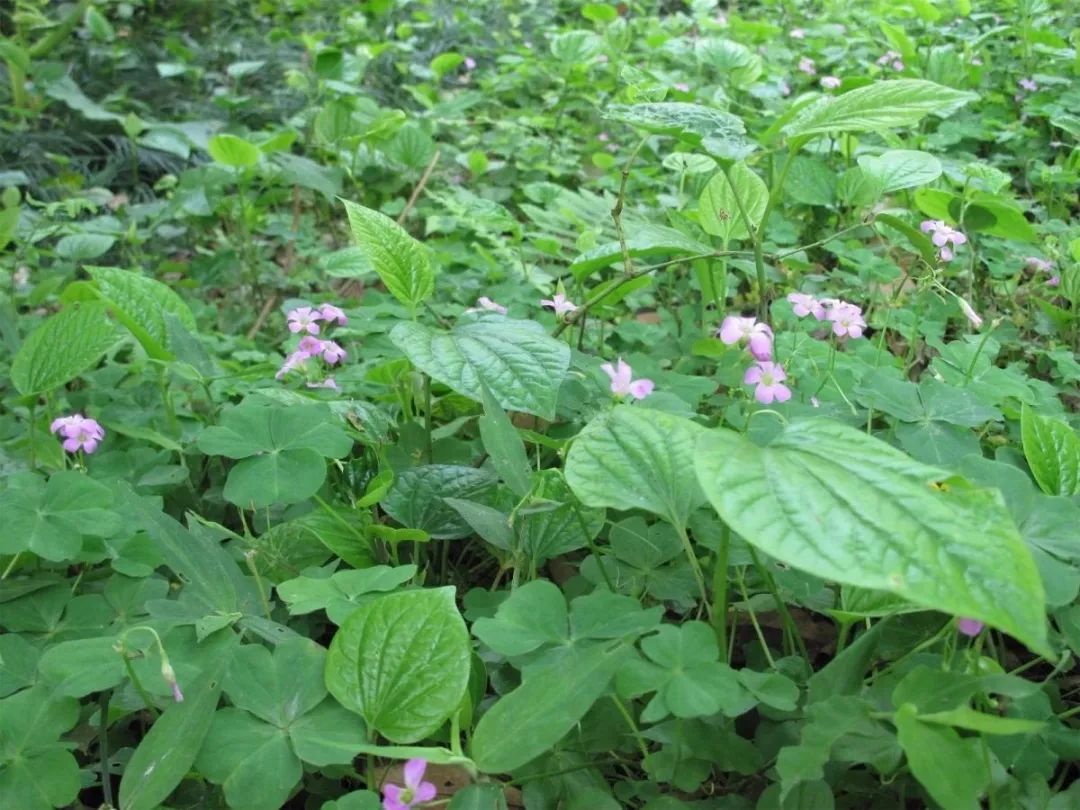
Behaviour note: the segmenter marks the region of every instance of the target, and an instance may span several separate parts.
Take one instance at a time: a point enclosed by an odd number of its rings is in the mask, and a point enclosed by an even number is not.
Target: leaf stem
[[[792,637],[802,657],[809,663],[810,659],[806,646],[791,615],[785,602],[782,598],[775,580],[771,573],[763,563],[755,547],[748,544],[748,548],[755,566],[761,574],[783,620],[787,631]]]
[[[728,607],[727,601],[728,585],[728,564],[730,553],[730,528],[726,523],[722,523],[720,545],[717,551],[714,566],[712,586],[713,598],[712,619],[719,646],[725,663],[729,662],[728,650],[727,629]]]
[[[640,151],[648,141],[648,137],[641,140],[631,153],[622,170],[622,175],[617,199],[611,213],[623,258],[625,276],[633,275],[633,264],[629,251],[622,222],[622,213],[624,208],[627,186],[632,166]]]
[[[98,737],[100,770],[102,786],[102,793],[105,806],[113,807],[113,795],[108,763],[109,758],[108,717],[111,690],[106,690],[99,695],[99,730]]]
[[[615,694],[611,694],[610,696],[620,714],[623,716],[631,730],[643,759],[649,758],[649,752],[639,728],[637,724],[621,699]]]

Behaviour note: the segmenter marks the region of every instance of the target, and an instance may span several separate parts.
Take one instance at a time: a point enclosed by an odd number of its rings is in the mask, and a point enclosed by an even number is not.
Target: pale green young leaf
[[[403,304],[414,309],[433,295],[435,274],[427,249],[390,218],[379,212],[348,201],[343,200],[354,239],[370,265],[377,273],[389,292]]]

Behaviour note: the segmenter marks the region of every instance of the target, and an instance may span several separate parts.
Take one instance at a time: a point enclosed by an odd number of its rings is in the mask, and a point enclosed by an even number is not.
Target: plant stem
[[[755,614],[746,588],[743,574],[741,569],[737,576],[738,583],[741,594],[746,605],[751,622],[762,648],[764,654],[771,668],[775,670],[775,663]]]
[[[736,188],[729,165],[721,162],[721,170],[729,185],[738,211],[752,243],[756,273],[759,299],[758,310],[758,319],[767,322],[768,314],[766,279],[760,232],[756,229],[749,216],[741,196]]]
[[[124,663],[127,674],[133,685],[143,700],[149,712],[156,718],[158,714],[152,698],[146,690],[134,670],[129,657],[125,651],[121,651],[120,654]]]
[[[799,652],[808,663],[810,659],[807,649],[784,600],[782,599],[774,578],[772,574],[762,562],[757,551],[752,545],[748,545],[751,557],[760,574],[761,574],[783,620],[788,633],[790,633]]]
[[[713,594],[712,620],[721,653],[724,657],[724,663],[728,662],[727,620],[728,614],[727,600],[728,584],[728,564],[730,548],[730,527],[723,522],[721,532],[721,540],[714,565],[712,588]]]
[[[631,730],[643,759],[647,759],[649,755],[648,749],[637,725],[632,716],[624,704],[617,695],[611,694],[610,696],[620,714],[623,716]]]
[[[698,586],[703,604],[711,620],[712,617],[712,608],[708,600],[708,596],[703,573],[688,535],[684,526],[680,524],[674,524],[677,531]]]
[[[622,171],[622,175],[618,197],[611,213],[615,228],[622,252],[625,276],[629,277],[633,275],[633,264],[629,251],[622,223],[622,213],[624,208],[627,185],[632,166],[638,154],[648,141],[647,137],[641,140],[631,153]]]
[[[105,690],[99,697],[99,732],[98,736],[100,769],[102,786],[102,792],[105,805],[113,807],[113,795],[108,763],[109,757],[108,722],[108,715],[111,691]]]
[[[432,438],[433,426],[432,403],[432,381],[429,375],[423,374],[423,390],[425,405],[425,443],[426,457],[429,464],[433,463],[433,442]]]

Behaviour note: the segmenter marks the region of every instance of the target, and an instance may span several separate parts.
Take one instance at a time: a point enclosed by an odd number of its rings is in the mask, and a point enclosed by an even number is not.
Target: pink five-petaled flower
[[[949,262],[954,256],[953,250],[950,246],[956,247],[967,243],[967,238],[965,234],[947,225],[942,220],[926,220],[921,223],[920,228],[923,232],[931,234],[931,240],[939,249],[939,257],[942,262]]]
[[[75,453],[81,449],[88,454],[93,453],[106,433],[96,420],[86,418],[79,414],[74,414],[69,416],[57,418],[50,424],[50,433],[59,433],[64,439],[62,446],[68,453]]]
[[[837,89],[841,84],[841,78],[831,75],[823,76],[820,82],[821,86],[826,89]]]
[[[328,342],[319,339],[312,336],[306,336],[300,340],[296,351],[306,357],[313,357],[322,354]]]
[[[288,329],[293,333],[305,332],[311,335],[315,335],[319,333],[320,329],[318,322],[324,318],[319,311],[309,307],[301,307],[292,310],[287,313]]]
[[[1035,92],[1039,89],[1037,84],[1032,78],[1022,78],[1017,82],[1020,88],[1028,92]]]
[[[340,345],[333,341],[328,340],[323,343],[322,352],[322,357],[325,362],[331,365],[334,365],[346,357],[346,352]]]
[[[816,69],[815,62],[808,57],[802,57],[798,63],[797,69],[806,74],[811,76],[816,75]]]
[[[562,293],[555,293],[552,299],[542,299],[540,303],[544,307],[553,309],[556,315],[562,315],[576,310],[577,306],[572,302]]]
[[[732,345],[746,340],[751,354],[756,360],[770,360],[772,355],[773,332],[767,324],[757,322],[754,317],[726,316],[716,334],[722,342],[728,345]]]
[[[768,405],[775,401],[780,402],[787,401],[791,396],[791,391],[783,382],[786,378],[786,374],[779,364],[769,361],[759,361],[757,364],[748,368],[744,376],[744,384],[755,385],[755,399],[762,404]]]
[[[422,759],[409,759],[404,766],[404,787],[393,784],[387,784],[383,786],[383,810],[408,810],[421,803],[433,801],[437,794],[436,786],[430,782],[422,781],[428,763]]]
[[[1052,276],[1045,282],[1047,286],[1055,287],[1060,285],[1060,275],[1054,274],[1054,263],[1034,256],[1030,256],[1025,258],[1025,266],[1029,269],[1039,272],[1044,272],[1048,273]]]
[[[344,311],[336,306],[328,303],[324,303],[319,308],[319,313],[322,319],[328,323],[336,321],[338,325],[346,325],[348,321],[347,317]]]
[[[614,366],[610,363],[605,363],[600,367],[611,379],[610,391],[619,397],[629,395],[636,399],[645,399],[654,389],[655,385],[653,381],[649,379],[632,380],[632,368],[620,357]]]
[[[893,69],[899,72],[904,70],[904,66],[901,53],[890,50],[877,59],[876,63],[880,66],[884,66],[890,63]]]
[[[486,296],[483,296],[477,299],[477,306],[466,311],[473,312],[483,310],[496,312],[503,315],[507,315],[507,308],[495,302]]]
[[[683,93],[687,93],[691,90],[688,83],[673,83],[673,89]]]
[[[477,65],[476,61],[471,57],[465,57],[464,61],[464,65],[466,69],[471,71],[475,69]]]
[[[794,28],[790,30],[789,35],[792,39],[802,40],[805,39],[805,33],[804,29],[800,28]]]
[[[958,628],[959,632],[966,636],[973,637],[978,636],[981,632],[984,626],[983,622],[969,618],[960,618],[958,621]]]
[[[793,311],[795,315],[801,318],[811,315],[818,321],[823,320],[825,316],[825,309],[824,304],[808,294],[793,292],[788,295],[787,299],[793,306]]]
[[[848,337],[854,339],[860,338],[867,325],[863,318],[861,308],[856,305],[836,299],[829,299],[823,303],[827,304],[825,319],[832,323],[832,332],[839,337]]]

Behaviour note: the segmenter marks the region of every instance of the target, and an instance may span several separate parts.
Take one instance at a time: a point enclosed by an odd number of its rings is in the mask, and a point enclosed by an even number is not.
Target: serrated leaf
[[[690,145],[701,146],[713,156],[722,160],[740,160],[755,150],[757,146],[746,139],[744,123],[738,117],[727,112],[690,103],[674,102],[649,102],[630,105],[611,105],[604,112],[604,118],[622,122],[649,133],[672,136]]]
[[[396,743],[413,743],[433,734],[459,707],[468,685],[471,649],[465,624],[458,612],[452,587],[392,593],[362,605],[344,622],[331,643],[325,669],[326,687],[342,705],[362,716],[370,728]]]
[[[554,419],[559,388],[569,367],[570,351],[566,344],[553,338],[537,322],[516,320],[497,315],[481,316],[459,322],[450,332],[435,330],[417,322],[400,322],[391,332],[391,339],[417,368],[462,395],[479,402],[483,401],[482,386],[486,385],[501,408],[535,414],[546,419]]]
[[[735,163],[728,170],[728,174],[719,171],[707,184],[699,199],[700,224],[707,233],[721,238],[725,244],[731,239],[744,239],[750,236],[740,211],[739,202],[750,220],[751,227],[755,229],[759,226],[768,202],[769,193],[765,182],[743,163]]]
[[[575,440],[568,455],[565,470],[566,480],[577,497],[587,506],[612,508],[624,510],[642,509],[663,517],[675,526],[685,527],[692,512],[706,502],[693,470],[695,444],[705,430],[693,422],[670,414],[634,406],[621,405],[591,421]]]
[[[459,539],[471,534],[470,526],[443,498],[482,500],[482,496],[494,488],[498,480],[489,472],[478,468],[449,465],[427,465],[408,469],[398,475],[381,503],[382,508],[393,518],[407,528],[423,530],[435,539]]]
[[[116,329],[108,318],[106,305],[100,302],[87,301],[73,304],[47,319],[29,335],[16,354],[11,367],[11,380],[22,395],[42,393],[64,384],[95,365],[116,340]]]
[[[888,150],[877,156],[862,156],[858,158],[858,164],[864,171],[878,179],[882,184],[884,193],[925,185],[937,179],[943,173],[940,161],[932,155],[918,150]]]
[[[1002,629],[1040,652],[1047,650],[1043,587],[1038,572],[997,492],[974,487],[940,469],[921,464],[888,445],[853,428],[815,418],[791,425],[767,447],[759,447],[743,436],[723,429],[706,434],[697,445],[696,469],[701,486],[721,517],[749,542],[779,560],[825,579],[893,592],[917,604],[956,615],[975,618]]]
[[[1024,454],[1033,475],[1042,490],[1051,495],[1073,496],[1080,493],[1080,438],[1066,422],[1039,415],[1025,404],[1022,408],[1021,427]]]
[[[414,310],[433,294],[435,274],[427,249],[390,218],[379,212],[348,201],[343,200],[353,236],[368,262],[386,286],[387,290],[402,303]]]
[[[166,315],[170,313],[177,318],[180,325],[189,332],[196,332],[195,318],[187,304],[169,286],[136,272],[107,267],[87,267],[88,271],[105,301],[113,306],[116,317],[131,331],[151,356],[157,359],[171,359],[172,355],[166,351],[169,341],[169,333]]]
[[[955,90],[929,81],[915,79],[883,80],[836,96],[824,97],[803,110],[783,130],[792,141],[804,142],[814,135],[836,132],[853,133],[910,126],[931,113],[945,116],[978,97],[973,93]]]

